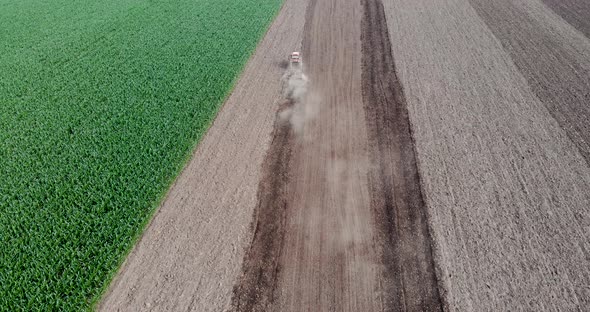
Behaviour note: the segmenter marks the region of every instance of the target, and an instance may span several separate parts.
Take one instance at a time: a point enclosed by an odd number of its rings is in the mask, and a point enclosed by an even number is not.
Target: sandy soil
[[[99,308],[105,311],[153,310],[158,311],[429,311],[580,310],[590,305],[590,124],[589,95],[590,45],[582,1],[398,0],[288,0],[248,65],[240,81],[144,235],[128,259]],[[299,71],[281,66],[289,52],[302,49],[304,81]]]

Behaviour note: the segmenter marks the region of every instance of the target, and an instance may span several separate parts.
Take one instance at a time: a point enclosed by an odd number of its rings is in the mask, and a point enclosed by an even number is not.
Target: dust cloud
[[[283,97],[287,100],[288,104],[279,114],[280,119],[289,122],[294,132],[298,136],[302,134],[306,123],[315,118],[318,112],[319,106],[319,95],[309,92],[309,80],[303,71],[303,64],[296,65],[292,63],[287,69],[281,80],[283,88]]]

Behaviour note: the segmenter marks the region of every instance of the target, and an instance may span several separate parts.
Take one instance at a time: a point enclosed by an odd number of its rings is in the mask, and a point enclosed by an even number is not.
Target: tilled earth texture
[[[500,311],[584,310],[590,306],[590,5],[580,0],[485,1],[481,0],[287,0],[214,123],[99,306],[101,310],[214,311]],[[303,63],[292,67],[284,61],[291,51],[302,51]]]

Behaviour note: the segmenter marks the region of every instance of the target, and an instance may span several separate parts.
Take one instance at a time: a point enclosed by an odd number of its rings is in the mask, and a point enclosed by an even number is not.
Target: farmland
[[[156,3],[152,0],[86,1],[0,1],[0,310],[197,311],[580,311],[590,305],[590,111],[590,5],[582,0],[394,0],[260,0],[253,5],[243,0],[199,0]],[[286,58],[293,51],[301,51],[300,65],[292,66]]]
[[[590,41],[588,37],[590,6],[581,0],[445,0],[287,0],[201,143],[98,306],[99,311],[157,310],[167,311],[581,311],[590,305],[590,151],[589,145]],[[280,80],[292,72],[276,65],[291,51],[301,51],[304,74],[309,78],[304,95],[291,98],[282,91]]]
[[[209,125],[256,45],[281,5],[281,0],[262,0],[253,5],[247,0],[187,1],[152,2],[135,0],[84,2],[60,0],[47,2],[35,0],[17,1],[0,0],[0,149],[0,310],[77,310],[89,308],[105,289],[125,256]]]

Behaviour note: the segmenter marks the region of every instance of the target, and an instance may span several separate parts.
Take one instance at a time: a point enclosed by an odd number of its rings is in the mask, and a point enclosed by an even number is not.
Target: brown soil
[[[317,115],[305,116],[303,133],[293,138],[280,120],[276,124],[274,138],[263,167],[264,177],[259,186],[259,203],[256,213],[255,237],[244,259],[243,274],[234,290],[233,307],[235,311],[288,311],[303,310],[364,311],[437,311],[442,309],[437,286],[425,214],[405,101],[402,89],[396,77],[383,8],[380,0],[369,0],[360,2],[356,1],[311,2],[308,6],[303,51],[311,83],[308,95],[304,101],[294,105],[317,106]],[[333,42],[329,50],[323,50],[322,42]],[[362,42],[354,42],[355,34]]]
[[[437,275],[448,311],[586,311],[590,302],[590,262],[590,169],[585,159],[589,147],[582,137],[588,136],[588,101],[579,101],[590,92],[587,71],[590,67],[590,40],[540,1],[430,0],[383,1],[398,78],[403,85],[414,139],[424,198],[426,202]],[[573,5],[576,0],[565,0],[562,5]]]
[[[287,188],[290,178],[289,168],[291,160],[293,141],[293,133],[288,122],[281,120],[278,113],[274,127],[273,138],[262,168],[263,174],[262,179],[259,184],[258,203],[253,219],[254,238],[245,256],[243,266],[243,273],[239,282],[235,287],[232,303],[238,311],[262,311],[274,301],[273,293],[278,284],[278,275],[281,267],[279,260],[283,246],[285,225],[287,217],[288,201],[288,192]],[[287,100],[280,111],[293,107],[293,102]]]
[[[426,208],[422,195],[416,161],[415,149],[408,117],[407,106],[402,87],[396,73],[382,0],[363,0],[364,14],[361,37],[363,56],[362,70],[363,100],[369,137],[369,152],[373,164],[370,177],[371,204],[378,229],[377,240],[383,244],[383,261],[389,277],[386,291],[389,295],[386,302],[396,311],[440,311],[442,307],[435,275],[431,247],[426,218]]]

